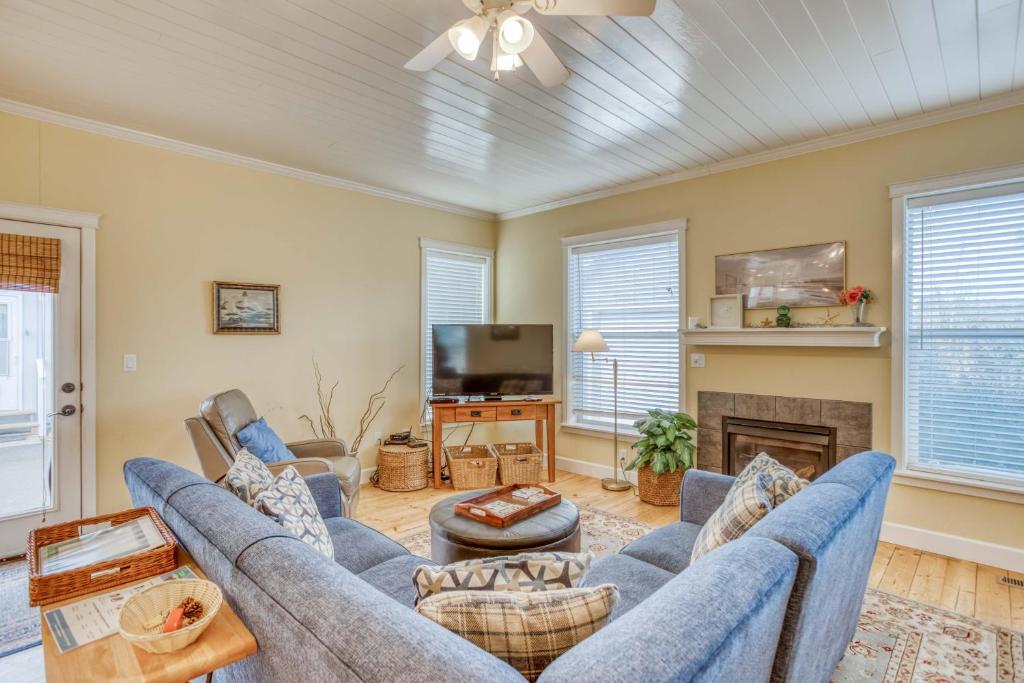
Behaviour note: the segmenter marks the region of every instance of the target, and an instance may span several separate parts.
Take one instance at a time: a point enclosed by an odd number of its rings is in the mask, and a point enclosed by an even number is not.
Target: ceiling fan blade
[[[446,31],[437,38],[419,53],[411,59],[404,65],[406,69],[416,71],[427,71],[431,69],[446,58],[454,49]]]
[[[534,36],[530,46],[518,54],[545,87],[553,87],[563,83],[569,78],[570,73],[561,62],[548,44],[538,32]]]
[[[656,0],[534,0],[534,9],[544,15],[603,16],[649,16],[654,12],[656,5]]]

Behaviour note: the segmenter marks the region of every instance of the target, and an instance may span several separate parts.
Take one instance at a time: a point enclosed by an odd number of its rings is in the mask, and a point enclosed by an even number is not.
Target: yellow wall
[[[841,240],[847,241],[848,283],[867,285],[881,297],[869,310],[871,323],[890,324],[891,269],[891,207],[888,184],[1024,161],[1024,106],[1003,111],[756,166],[621,195],[504,222],[499,226],[497,292],[499,321],[555,323],[557,339],[562,339],[561,237],[684,217],[688,219],[686,277],[688,313],[706,319],[708,297],[714,293],[714,255]],[[874,406],[874,445],[881,450],[890,449],[890,349],[887,342],[881,349],[773,349],[706,347],[698,349],[706,354],[706,368],[686,370],[686,405],[695,413],[698,390],[773,394],[873,402]],[[1024,548],[1024,505],[894,485],[887,513],[887,520]],[[605,440],[562,432],[558,449],[561,456],[607,464],[612,446]],[[808,309],[795,311],[796,319],[810,321],[820,318],[824,309]],[[750,311],[747,320],[759,320],[772,312]],[[559,377],[563,358],[556,354]]]
[[[125,507],[129,503],[120,471],[123,460],[145,453],[197,468],[182,422],[210,392],[237,386],[246,391],[257,408],[286,440],[309,436],[296,417],[316,408],[311,383],[311,357],[315,353],[328,377],[342,379],[335,408],[343,436],[349,438],[369,395],[397,365],[407,364],[389,392],[389,403],[374,428],[386,432],[409,427],[419,416],[419,235],[493,248],[495,227],[492,223],[187,156],[0,113],[0,199],[103,214],[98,237],[98,411],[98,500],[101,513]],[[211,333],[211,280],[280,283],[283,333],[279,336],[216,336]],[[138,353],[138,372],[130,374],[121,371],[123,353]],[[373,448],[364,451],[364,466],[375,461]]]

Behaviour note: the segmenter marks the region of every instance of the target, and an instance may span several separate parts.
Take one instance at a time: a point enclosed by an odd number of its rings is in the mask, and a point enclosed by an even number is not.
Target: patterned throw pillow
[[[307,485],[294,467],[288,466],[273,481],[270,487],[257,495],[254,504],[256,509],[274,520],[288,531],[315,548],[330,559],[334,558],[333,542]]]
[[[505,661],[530,681],[534,681],[553,660],[604,626],[618,599],[618,590],[614,585],[605,584],[591,588],[573,588],[531,593],[479,591],[475,590],[447,592],[431,596],[417,604],[417,612]]]
[[[417,602],[435,594],[452,591],[473,590],[530,592],[575,587],[589,569],[594,557],[593,553],[538,552],[507,556],[460,561],[441,567],[422,565],[414,571],[413,582],[417,590]]]
[[[713,513],[699,533],[691,552],[691,564],[716,548],[740,537],[773,509],[771,494],[772,478],[767,472],[757,472],[741,481],[738,476],[719,508]]]
[[[772,477],[772,485],[770,489],[773,507],[777,507],[794,495],[808,486],[810,482],[799,477],[791,470],[772,458],[767,454],[762,452],[753,459],[736,478],[734,485],[748,480],[760,472],[766,472]]]
[[[221,484],[248,505],[252,506],[257,495],[271,485],[274,479],[273,475],[262,461],[246,450],[239,451],[232,466],[224,477]]]

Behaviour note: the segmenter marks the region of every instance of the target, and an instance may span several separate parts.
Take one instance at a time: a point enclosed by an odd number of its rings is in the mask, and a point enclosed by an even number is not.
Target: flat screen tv
[[[482,396],[493,397],[553,394],[553,325],[436,325],[432,327],[432,391],[434,396]]]

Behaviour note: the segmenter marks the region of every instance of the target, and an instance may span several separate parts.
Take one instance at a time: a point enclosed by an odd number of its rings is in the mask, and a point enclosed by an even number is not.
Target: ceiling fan
[[[532,9],[543,15],[610,16],[647,16],[653,13],[657,0],[461,0],[475,15],[458,22],[405,64],[405,68],[414,71],[429,71],[454,51],[467,60],[474,62],[488,33],[493,30],[491,68],[497,80],[501,72],[512,71],[525,63],[545,87],[554,87],[566,81],[570,74],[531,22],[523,15]]]

